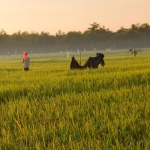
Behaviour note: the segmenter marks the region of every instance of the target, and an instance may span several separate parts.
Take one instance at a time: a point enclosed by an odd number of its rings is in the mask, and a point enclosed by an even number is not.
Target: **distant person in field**
[[[134,56],[138,55],[137,54],[137,51],[135,49],[133,52]]]
[[[24,52],[23,55],[23,65],[24,71],[29,71],[30,63],[30,59],[27,55],[27,52]]]

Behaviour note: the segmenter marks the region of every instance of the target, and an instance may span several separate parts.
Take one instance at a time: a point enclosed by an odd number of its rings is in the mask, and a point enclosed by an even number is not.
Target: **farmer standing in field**
[[[135,49],[133,52],[134,56],[138,55],[137,54],[137,51]]]
[[[23,55],[23,65],[24,71],[29,71],[30,62],[30,58],[27,56],[27,52],[24,52]]]

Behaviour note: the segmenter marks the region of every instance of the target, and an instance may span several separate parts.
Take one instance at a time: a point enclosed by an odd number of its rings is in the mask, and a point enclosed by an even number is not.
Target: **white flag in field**
[[[77,50],[80,55],[81,52],[78,48]]]
[[[69,51],[67,51],[66,56],[67,54],[67,58],[69,58]]]

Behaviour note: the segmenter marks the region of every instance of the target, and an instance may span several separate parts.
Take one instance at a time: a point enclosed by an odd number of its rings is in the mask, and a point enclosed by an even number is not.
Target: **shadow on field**
[[[50,90],[51,89],[46,89],[42,86],[39,87],[34,89],[29,88],[27,89],[26,87],[21,89],[9,89],[11,90],[0,91],[0,104],[4,104],[10,101],[12,102],[17,100],[18,101],[24,99],[28,99],[29,101],[35,99],[39,100],[39,101],[43,99],[43,98],[47,98],[51,97],[62,96],[60,95],[65,94],[67,93],[67,89],[66,92],[61,90],[63,89],[60,88],[56,89],[57,88],[53,88]]]
[[[8,90],[0,92],[0,104],[9,102],[10,101],[14,101],[19,99],[24,98],[27,96],[29,91],[25,89],[17,91]]]

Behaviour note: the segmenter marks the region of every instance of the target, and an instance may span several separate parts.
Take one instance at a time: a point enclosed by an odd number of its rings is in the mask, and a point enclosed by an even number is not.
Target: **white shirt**
[[[26,60],[23,58],[23,67],[25,68],[29,68],[30,64],[30,58],[28,56]]]

